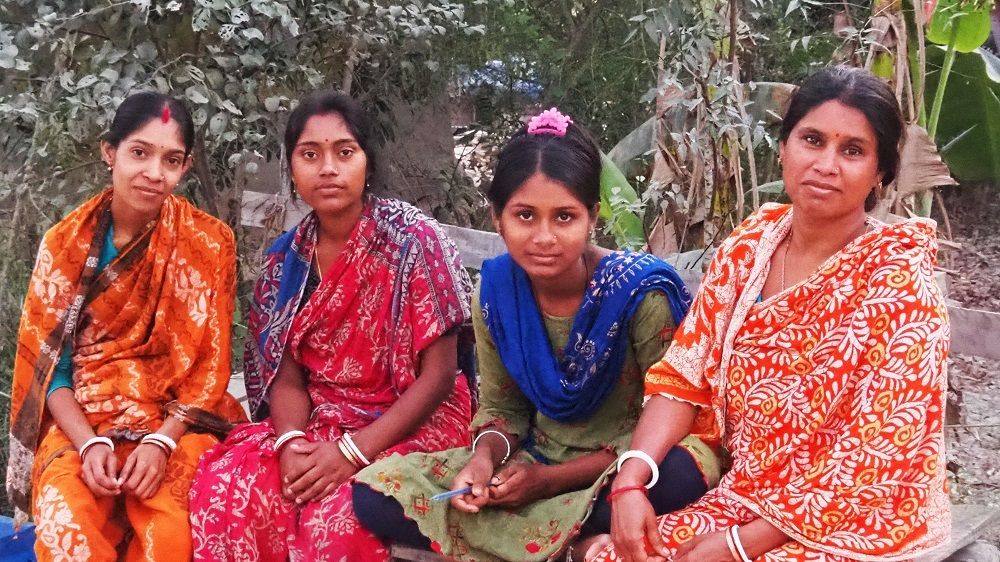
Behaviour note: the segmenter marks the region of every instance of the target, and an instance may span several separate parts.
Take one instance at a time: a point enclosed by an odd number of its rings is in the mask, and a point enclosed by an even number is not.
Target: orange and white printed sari
[[[185,434],[168,462],[166,478],[153,499],[95,499],[80,478],[80,457],[45,409],[46,392],[64,343],[72,342],[75,397],[95,432],[116,440],[120,462],[144,434],[157,431],[168,414],[197,427],[224,432],[229,422],[244,419],[241,407],[226,391],[230,375],[230,335],[235,285],[235,244],[230,228],[174,195],[165,200],[159,216],[101,272],[97,272],[98,257],[111,221],[109,189],[80,206],[45,234],[30,281],[20,325],[12,391],[10,454],[6,486],[20,523],[31,507],[36,521],[39,559],[102,559],[114,553],[131,523],[136,538],[127,558],[164,554],[166,559],[183,559],[183,539],[178,546],[177,533],[189,543],[186,496],[199,455],[218,441],[208,434]]]
[[[762,518],[792,538],[788,543],[761,556],[759,560],[903,560],[919,555],[947,539],[951,525],[943,458],[943,422],[949,328],[943,299],[933,277],[936,245],[933,222],[916,219],[889,226],[870,219],[869,231],[848,244],[803,282],[758,303],[772,254],[789,231],[792,211],[789,206],[767,205],[738,228],[718,250],[691,309],[663,360],[647,372],[646,395],[661,394],[700,406],[693,432],[706,441],[723,445],[732,454],[732,467],[714,490],[684,510],[660,517],[660,532],[672,550],[697,536]],[[610,546],[597,560],[617,560]]]

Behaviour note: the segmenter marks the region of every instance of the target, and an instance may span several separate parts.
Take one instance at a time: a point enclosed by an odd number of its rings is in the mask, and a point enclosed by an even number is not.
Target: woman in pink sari
[[[385,559],[384,546],[357,523],[352,511],[350,481],[357,470],[388,454],[442,450],[467,445],[471,405],[468,383],[458,370],[455,328],[468,319],[470,283],[453,246],[436,223],[406,203],[374,197],[366,192],[375,155],[364,115],[352,99],[330,90],[307,95],[290,116],[284,140],[296,193],[314,210],[294,229],[279,237],[269,250],[261,276],[256,285],[250,317],[245,366],[253,423],[237,427],[226,440],[203,457],[191,491],[191,514],[196,560],[366,560],[366,553]]]

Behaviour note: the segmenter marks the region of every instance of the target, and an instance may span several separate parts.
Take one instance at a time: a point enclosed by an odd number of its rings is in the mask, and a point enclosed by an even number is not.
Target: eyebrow
[[[852,136],[847,136],[845,140],[847,142],[853,142],[867,145],[872,143],[869,140],[862,137]],[[816,128],[807,126],[803,128],[803,133],[814,133],[826,137],[830,136],[826,133]]]
[[[129,139],[127,143],[132,143],[141,145],[145,147],[153,147],[157,146],[155,143],[141,139]],[[182,148],[168,148],[167,150],[168,154],[172,154],[177,153],[185,154],[185,150]]]
[[[344,138],[335,140],[330,143],[336,146],[347,144],[359,144],[357,140],[352,137],[348,137]],[[301,140],[296,143],[295,147],[306,146],[318,146],[325,143],[317,140]]]
[[[514,208],[515,207],[523,209],[530,209],[532,210],[536,209],[536,206],[514,200],[513,200],[508,203],[508,207]],[[550,209],[556,212],[578,212],[579,208],[572,206],[563,206]]]

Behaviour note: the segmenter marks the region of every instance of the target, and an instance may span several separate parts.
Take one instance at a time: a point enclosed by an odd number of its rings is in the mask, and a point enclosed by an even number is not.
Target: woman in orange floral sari
[[[904,123],[890,88],[864,71],[837,66],[810,77],[792,98],[779,136],[784,182],[791,206],[766,205],[742,224],[719,248],[691,309],[663,360],[647,372],[647,402],[631,445],[639,453],[623,461],[613,488],[622,490],[613,508],[612,545],[588,559],[709,561],[788,560],[903,560],[922,554],[948,537],[950,516],[942,457],[945,372],[949,328],[943,300],[933,278],[936,250],[933,222],[916,218],[889,226],[866,216],[883,185],[895,178]],[[733,465],[717,487],[688,508],[656,519],[640,490],[652,474],[641,456],[660,459],[692,421],[694,433],[729,450]],[[683,428],[663,413],[686,405]]]
[[[22,523],[31,505],[37,536],[35,550],[39,560],[185,560],[192,556],[186,498],[199,456],[218,440],[211,434],[194,432],[197,428],[222,432],[243,415],[239,404],[226,394],[230,371],[230,327],[234,303],[235,262],[234,239],[229,228],[171,193],[191,164],[193,126],[189,112],[177,101],[152,91],[129,96],[120,106],[100,149],[112,175],[112,186],[83,204],[46,232],[40,248],[21,319],[13,385],[8,492]]]

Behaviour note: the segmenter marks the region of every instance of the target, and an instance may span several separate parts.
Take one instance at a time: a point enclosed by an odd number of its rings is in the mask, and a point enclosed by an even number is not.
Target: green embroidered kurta
[[[451,509],[448,502],[429,502],[431,496],[450,489],[453,478],[471,457],[471,449],[461,448],[431,454],[419,453],[386,458],[359,472],[356,480],[400,501],[407,517],[413,519],[438,552],[462,561],[542,561],[561,553],[590,512],[593,501],[614,470],[613,464],[588,488],[563,494],[511,510],[487,507],[474,515]],[[537,411],[505,370],[481,314],[478,287],[473,299],[473,316],[480,381],[480,408],[472,422],[473,433],[487,427],[499,427],[527,442],[552,465],[600,450],[609,450],[618,455],[627,449],[641,410],[645,370],[664,356],[675,328],[666,297],[658,292],[649,293],[640,304],[630,324],[630,343],[619,383],[593,417],[584,422],[568,424],[548,418]],[[710,449],[697,439],[689,436],[682,443],[692,454],[712,486],[718,481],[718,461]],[[548,341],[553,350],[564,350],[574,318],[543,315]],[[539,462],[523,449],[512,455],[510,462]]]

